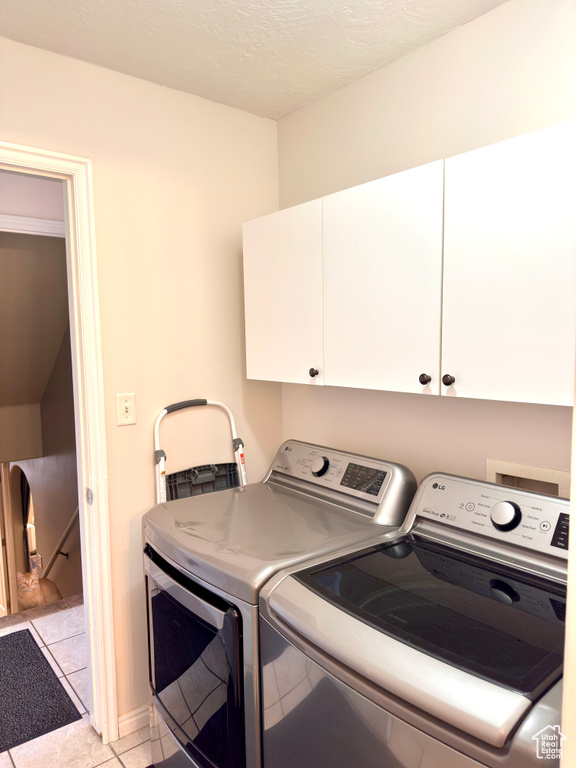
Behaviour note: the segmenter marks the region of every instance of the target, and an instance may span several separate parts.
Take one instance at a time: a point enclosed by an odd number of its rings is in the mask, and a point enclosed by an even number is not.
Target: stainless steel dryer
[[[148,627],[153,727],[152,755],[155,768],[206,766],[213,768],[259,768],[261,762],[258,613],[259,590],[277,571],[318,556],[361,546],[378,538],[393,535],[404,518],[417,485],[411,472],[401,465],[291,440],[281,446],[263,482],[201,496],[158,504],[143,516],[144,554],[148,602]]]
[[[264,768],[479,768],[535,768],[542,765],[557,766],[562,745],[561,700],[569,516],[568,501],[442,474],[433,474],[422,481],[398,536],[384,543],[280,572],[261,592],[261,655],[262,663]]]

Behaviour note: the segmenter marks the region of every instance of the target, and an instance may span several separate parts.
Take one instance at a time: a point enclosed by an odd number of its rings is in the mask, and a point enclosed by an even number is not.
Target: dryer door
[[[154,705],[173,735],[197,765],[219,768],[245,768],[241,627],[241,618],[237,609],[192,580],[161,557],[155,550],[147,545],[145,553],[145,565],[147,585],[150,683]]]

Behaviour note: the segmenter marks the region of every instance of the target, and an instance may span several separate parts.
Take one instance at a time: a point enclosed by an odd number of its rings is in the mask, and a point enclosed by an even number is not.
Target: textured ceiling
[[[14,40],[102,66],[197,95],[253,113],[277,119],[394,60],[502,4],[507,0],[0,0],[0,34]]]

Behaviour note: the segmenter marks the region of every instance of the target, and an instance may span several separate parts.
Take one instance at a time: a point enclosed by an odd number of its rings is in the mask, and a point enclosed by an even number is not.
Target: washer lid
[[[288,489],[257,483],[244,487],[158,504],[146,513],[143,520],[144,534],[154,547],[180,565],[183,569],[231,595],[256,605],[261,586],[277,571],[308,559],[353,545],[384,540],[398,529],[376,524],[369,517]]]
[[[416,537],[407,537],[298,571],[265,591],[267,614],[282,626],[287,625],[343,665],[395,695],[442,720],[494,746],[502,747],[514,728],[539,696],[561,677],[562,669],[566,593],[564,586]]]

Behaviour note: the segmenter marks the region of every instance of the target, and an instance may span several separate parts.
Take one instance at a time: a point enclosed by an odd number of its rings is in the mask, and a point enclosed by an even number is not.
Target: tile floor
[[[0,768],[54,768],[56,758],[58,768],[95,768],[100,765],[109,768],[146,768],[151,764],[149,728],[145,728],[108,745],[104,745],[89,723],[87,712],[88,694],[88,678],[85,641],[84,609],[81,595],[63,600],[50,606],[42,606],[17,614],[0,618],[0,636],[24,629],[29,629],[80,713],[82,719],[4,752],[0,752]]]

